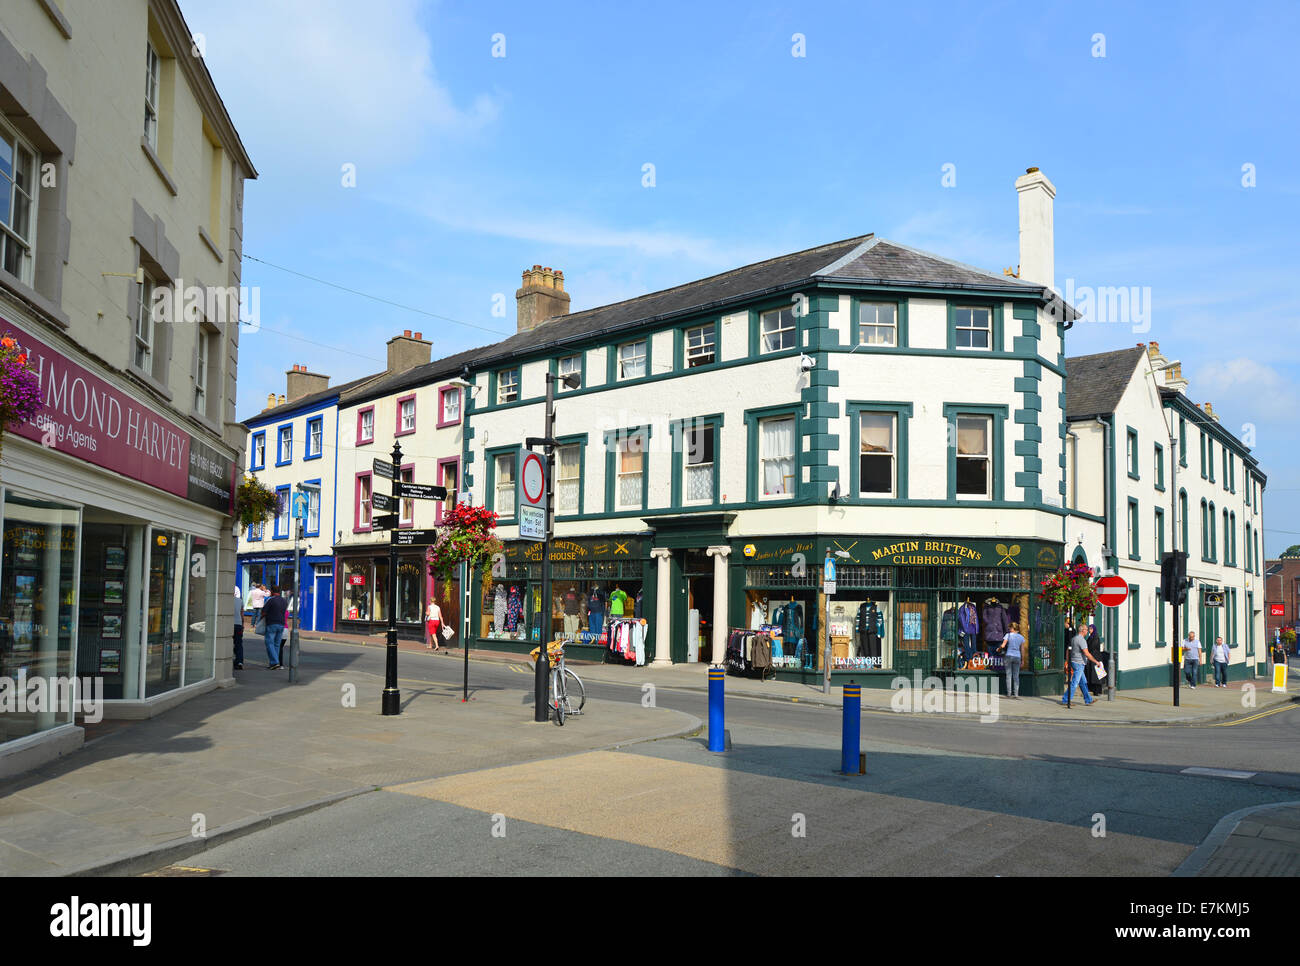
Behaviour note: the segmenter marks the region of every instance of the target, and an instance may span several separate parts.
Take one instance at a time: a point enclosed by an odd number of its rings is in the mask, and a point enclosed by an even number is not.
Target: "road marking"
[[[1221,722],[1209,726],[1218,727],[1233,726],[1253,721],[1275,714],[1294,709],[1294,705],[1288,704],[1275,708],[1271,709],[1243,718],[1227,722]]]
[[[1190,767],[1181,770],[1181,774],[1239,779],[1247,779],[1255,776],[1256,772],[1249,772],[1203,767]]]

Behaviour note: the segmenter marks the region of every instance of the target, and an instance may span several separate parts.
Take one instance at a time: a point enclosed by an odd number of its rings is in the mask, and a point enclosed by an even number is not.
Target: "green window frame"
[[[1179,528],[1181,540],[1179,547],[1175,548],[1190,553],[1188,514],[1188,497],[1185,489],[1180,488],[1178,513],[1179,517]]]
[[[522,400],[521,385],[522,367],[516,366],[496,370],[490,373],[489,382],[489,398],[488,407],[504,406],[514,404]],[[515,394],[514,399],[502,401],[498,398],[501,388],[501,376],[513,373]]]
[[[514,471],[517,491],[518,469],[518,457],[519,447],[515,445],[489,448],[484,450],[485,464],[485,485],[484,506],[498,514],[498,525],[515,524],[517,514],[517,505],[512,505],[507,508],[508,512],[504,512],[497,505],[496,474],[497,470],[497,456],[513,455],[515,462]]]
[[[1201,560],[1207,562],[1210,560],[1209,551],[1209,535],[1210,529],[1208,513],[1208,503],[1206,499],[1202,498],[1200,502],[1201,544]]]
[[[1154,445],[1155,489],[1162,492],[1165,490],[1165,474],[1163,462],[1163,447],[1158,441]]]
[[[576,357],[579,361],[578,372],[580,383],[578,389],[567,389],[562,382],[555,381],[555,392],[557,396],[587,388],[587,381],[586,364],[587,354],[585,350],[580,350],[575,352],[568,352],[549,360],[548,367],[552,377],[557,379],[561,375],[559,367],[561,361]]]
[[[673,420],[670,424],[672,462],[671,479],[671,506],[676,509],[697,510],[717,507],[720,503],[721,447],[721,428],[725,424],[722,413]],[[702,429],[712,434],[713,463],[711,498],[704,502],[685,502],[685,480],[687,452],[686,441],[687,432],[696,429]]]
[[[1166,631],[1165,603],[1162,598],[1160,589],[1157,587],[1155,592],[1156,598],[1156,635],[1157,639],[1155,643],[1156,647],[1160,647],[1167,646]]]
[[[754,504],[759,502],[780,504],[799,499],[804,494],[802,446],[803,432],[802,404],[766,407],[745,411],[747,444],[746,493],[747,502]],[[761,423],[769,419],[792,417],[794,422],[793,486],[790,493],[764,496],[760,495]]]
[[[1214,441],[1212,436],[1207,436],[1207,457],[1208,479],[1211,483],[1215,482],[1215,470],[1213,452]]]
[[[850,343],[854,346],[872,351],[889,351],[909,348],[908,315],[908,302],[906,298],[855,296],[850,301]],[[862,342],[862,306],[889,305],[894,307],[895,331],[894,345]],[[868,322],[864,324],[879,324]]]
[[[1251,500],[1252,480],[1249,474],[1247,472],[1244,476],[1244,502],[1247,507],[1251,507]]]
[[[1008,412],[1008,406],[968,403],[944,403],[944,415],[948,433],[947,458],[947,502],[975,505],[986,504],[991,501],[996,503],[1004,501],[1005,477],[1004,427]],[[990,497],[978,497],[971,495],[957,496],[958,419],[963,416],[991,416],[991,437],[990,466],[991,478]]]
[[[1181,467],[1188,468],[1187,455],[1186,432],[1186,421],[1184,416],[1179,415],[1179,442],[1178,446],[1179,452],[1179,463]]]
[[[605,463],[605,513],[632,512],[644,512],[648,507],[648,482],[649,476],[651,424],[606,431],[604,435]],[[619,457],[623,450],[623,442],[637,437],[641,437],[641,498],[639,507],[620,507],[617,500],[617,486],[619,475]]]
[[[913,402],[851,400],[846,403],[846,413],[850,420],[849,483],[848,493],[843,494],[844,501],[852,503],[889,502],[908,499],[909,485],[909,426],[913,411]],[[892,414],[895,418],[894,429],[894,482],[892,495],[860,494],[861,444],[861,414],[871,412]]]
[[[1140,478],[1139,473],[1139,459],[1138,450],[1139,442],[1137,430],[1131,427],[1126,427],[1126,452],[1129,478],[1136,480]]]
[[[954,352],[991,353],[1000,353],[1005,351],[1003,328],[1003,303],[976,299],[974,300],[949,300],[947,304],[947,349]],[[986,347],[975,347],[959,346],[957,337],[959,318],[963,310],[981,309],[989,311],[990,346]]]
[[[1139,501],[1134,498],[1128,498],[1127,502],[1128,506],[1128,559],[1136,561],[1141,559],[1140,552],[1140,518]]]
[[[797,314],[797,305],[789,300],[750,309],[750,359],[775,358],[802,351],[802,342],[800,321],[801,316]],[[794,326],[792,346],[766,351],[763,348],[762,316],[775,311],[785,311],[790,313]]]
[[[1206,444],[1207,443],[1205,431],[1202,429],[1200,432],[1200,475],[1202,479],[1207,479],[1206,458],[1207,449]]]
[[[1128,601],[1129,607],[1129,633],[1128,650],[1137,649],[1141,647],[1140,636],[1140,587],[1135,584],[1130,584]]]
[[[653,336],[648,332],[635,338],[620,342],[609,346],[606,353],[607,363],[607,377],[606,388],[611,388],[617,385],[640,382],[650,377],[653,371]],[[645,348],[643,374],[636,376],[620,377],[619,370],[621,349],[643,344]]]
[[[1162,562],[1165,551],[1165,523],[1163,509],[1157,506],[1154,510],[1155,532],[1156,562]]]
[[[1209,555],[1208,560],[1211,562],[1217,562],[1217,546],[1218,540],[1217,533],[1216,506],[1212,500],[1208,507],[1208,514],[1207,518],[1209,539]]]
[[[589,434],[581,433],[556,438],[557,446],[555,469],[555,519],[570,519],[582,516],[585,511],[585,495],[587,475],[586,450]],[[578,446],[578,508],[576,512],[570,511],[562,512],[559,493],[561,464],[558,448],[571,446]]]
[[[1223,487],[1226,492],[1232,490],[1230,477],[1232,469],[1232,455],[1226,445],[1221,447],[1223,467],[1222,466]]]
[[[688,324],[674,328],[674,359],[675,371],[680,373],[711,369],[719,365],[720,355],[721,317],[715,317],[701,320],[695,320]],[[713,347],[713,355],[711,360],[693,365],[689,365],[688,352],[692,349],[690,335],[693,331],[713,327],[712,343]]]

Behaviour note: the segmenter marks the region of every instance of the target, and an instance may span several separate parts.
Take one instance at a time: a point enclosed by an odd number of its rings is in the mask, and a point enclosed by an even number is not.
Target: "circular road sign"
[[[523,457],[521,474],[522,496],[527,503],[534,506],[541,505],[545,495],[545,475],[544,464],[539,454],[528,452]]]
[[[1095,587],[1099,603],[1108,607],[1118,607],[1125,601],[1128,595],[1128,584],[1122,577],[1115,575],[1104,577],[1097,581]]]

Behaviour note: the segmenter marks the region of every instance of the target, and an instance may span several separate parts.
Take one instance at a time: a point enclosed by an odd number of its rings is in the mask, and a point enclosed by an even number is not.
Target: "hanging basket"
[[[430,575],[442,584],[444,602],[450,601],[450,584],[461,564],[468,563],[470,571],[478,571],[483,582],[485,592],[492,587],[492,564],[497,555],[504,552],[504,546],[494,533],[498,514],[481,508],[458,504],[446,512],[435,541],[426,552]]]
[[[282,512],[281,500],[276,492],[270,489],[254,476],[245,475],[236,491],[235,508],[235,517],[243,529],[261,524]]]
[[[1063,566],[1042,582],[1042,589],[1037,596],[1052,604],[1063,614],[1074,613],[1080,622],[1086,622],[1099,607],[1091,569],[1082,562]]]
[[[42,408],[39,375],[28,366],[28,353],[12,335],[7,334],[0,338],[0,448],[2,448],[4,432],[32,419]]]

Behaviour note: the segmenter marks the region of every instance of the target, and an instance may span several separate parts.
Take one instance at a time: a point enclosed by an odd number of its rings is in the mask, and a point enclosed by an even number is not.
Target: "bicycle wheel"
[[[566,709],[566,699],[563,689],[563,678],[558,668],[551,672],[551,684],[550,707],[552,708],[557,726],[563,726]]]
[[[581,680],[573,671],[565,667],[563,671],[565,682],[565,690],[568,703],[568,709],[571,714],[581,713],[585,703],[585,689]]]

